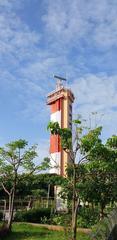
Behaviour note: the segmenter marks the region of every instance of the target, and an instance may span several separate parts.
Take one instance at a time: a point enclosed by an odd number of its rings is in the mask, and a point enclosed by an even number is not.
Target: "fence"
[[[52,213],[54,210],[55,212],[55,208],[56,204],[54,199],[50,198],[49,199],[45,198],[35,198],[31,197],[28,199],[16,199],[14,202],[14,215],[17,211],[21,210],[22,211],[27,210],[33,208],[51,208]],[[6,220],[8,216],[8,212],[9,206],[8,200],[0,200],[0,212],[4,213],[3,214],[3,219]]]
[[[103,219],[105,220],[103,220],[97,225],[93,231],[93,234],[91,234],[91,239],[94,240],[117,240],[117,207],[108,215],[109,216]]]
[[[54,208],[55,206],[55,200],[52,198],[46,199],[48,198],[35,198],[31,197],[27,199],[16,199],[14,202],[14,207],[16,210],[20,210],[21,208],[21,210],[29,208],[33,208],[31,207],[35,208],[37,207],[44,208]],[[2,212],[6,210],[8,210],[8,200],[0,200],[0,211],[2,211]]]

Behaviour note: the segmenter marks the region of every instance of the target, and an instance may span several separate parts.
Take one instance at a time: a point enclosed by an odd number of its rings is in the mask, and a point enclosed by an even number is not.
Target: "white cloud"
[[[19,1],[15,0],[0,0],[0,6],[2,10],[6,10],[7,12],[12,10],[12,8],[16,8],[16,9],[21,7],[21,4],[22,0]]]
[[[17,101],[19,98],[22,104],[22,110],[19,114],[21,117],[21,112],[23,112],[25,116],[33,118],[34,112],[35,110],[35,116],[39,111],[37,105],[38,101],[37,96],[38,94],[38,98],[43,95],[43,90],[40,84],[35,83],[37,72],[35,72],[35,68],[31,70],[34,72],[31,76],[29,69],[31,64],[33,65],[34,61],[42,61],[42,51],[38,49],[38,45],[40,42],[41,34],[37,32],[32,31],[24,22],[22,22],[18,15],[15,13],[15,9],[21,7],[22,0],[19,5],[16,0],[7,1],[7,0],[4,1],[0,0],[0,9],[1,13],[0,18],[0,32],[1,30],[0,39],[0,87],[6,94],[8,91],[13,95],[11,96],[17,97]],[[26,78],[24,75],[22,69],[24,69],[28,71]],[[27,65],[29,65],[28,70],[27,69]],[[41,51],[41,57],[39,54]],[[41,107],[40,110],[41,112]]]
[[[72,2],[68,0],[69,1],[47,1],[48,5],[48,9],[47,13],[43,16],[42,20],[44,21],[48,33],[51,33],[50,38],[52,34],[56,39],[60,43],[64,41],[64,43],[68,42],[72,40],[72,41],[76,40],[78,36],[81,37],[83,36],[86,31],[87,33],[88,28],[87,23],[84,18],[83,20],[80,11],[80,5],[78,1],[72,1]]]
[[[99,47],[105,48],[115,46],[117,46],[117,22],[116,18],[117,6],[117,2],[113,0],[112,1],[106,0],[96,0],[92,1],[82,0],[72,0],[74,1],[66,0],[60,0],[54,1],[48,0],[50,1],[45,1],[47,5],[47,10],[42,19],[45,24],[46,30],[48,31],[48,35],[49,39],[55,38],[59,44],[64,44],[69,43],[71,46],[77,44],[79,40],[83,38],[85,42],[95,45],[95,44]]]
[[[84,117],[89,120],[89,115],[93,112],[97,112],[96,120],[98,124],[103,124],[105,128],[106,127],[108,126],[109,132],[113,133],[117,133],[116,121],[117,123],[117,75],[113,76],[108,76],[103,74],[97,75],[90,74],[86,75],[81,78],[75,80],[71,86],[72,89],[75,95],[74,113],[80,113]],[[92,116],[93,124],[94,124],[95,117]],[[102,114],[104,114],[103,116],[102,118]]]
[[[3,11],[0,17],[0,28],[1,32],[0,37],[0,49],[1,53],[5,55],[12,54],[17,59],[21,60],[20,57],[21,56],[23,57],[23,61],[27,56],[27,55],[29,48],[32,53],[32,47],[34,51],[35,49],[35,44],[39,43],[40,37],[40,35],[35,32],[31,31],[25,24],[21,22],[19,18],[13,13],[12,12],[8,13],[4,13]]]

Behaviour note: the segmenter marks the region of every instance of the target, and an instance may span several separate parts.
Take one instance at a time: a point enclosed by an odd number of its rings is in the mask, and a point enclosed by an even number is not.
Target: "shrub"
[[[67,213],[57,213],[53,215],[52,218],[52,224],[56,225],[67,226],[70,224],[71,224],[71,215],[70,215]]]
[[[22,216],[27,212],[25,211],[21,212],[23,211],[18,211],[15,213],[14,220],[14,221],[19,222],[23,222],[24,221],[24,217]]]
[[[93,209],[89,207],[90,208],[85,207],[81,207],[83,208],[80,208],[78,214],[78,218],[77,222],[79,227],[86,227],[84,228],[90,227],[97,223],[99,220],[99,212],[97,208]]]
[[[43,223],[47,222],[45,223],[49,222],[49,220],[51,217],[51,209],[45,208],[39,208],[37,209],[32,209],[22,212],[20,212],[20,211],[16,213],[15,218],[14,220],[17,221],[26,222],[39,223]]]

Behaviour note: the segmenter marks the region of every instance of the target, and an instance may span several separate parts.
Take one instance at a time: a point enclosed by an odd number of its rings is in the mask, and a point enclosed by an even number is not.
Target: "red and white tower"
[[[59,77],[55,76],[56,79],[57,77],[57,81],[56,90],[48,94],[47,99],[47,105],[50,105],[51,112],[50,121],[57,122],[58,122],[60,127],[63,128],[72,128],[72,104],[74,101],[74,96],[70,89],[65,88],[62,83],[63,80],[67,80],[66,79]],[[55,173],[59,175],[65,176],[66,174],[66,167],[69,161],[69,157],[67,153],[62,149],[61,145],[61,141],[59,136],[57,135],[52,135],[51,133],[50,140],[50,153],[51,163],[52,167],[50,171],[51,173]]]

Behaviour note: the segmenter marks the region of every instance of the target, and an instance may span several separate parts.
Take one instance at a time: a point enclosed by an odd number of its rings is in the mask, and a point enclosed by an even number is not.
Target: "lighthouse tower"
[[[53,76],[57,79],[56,89],[52,92],[48,94],[47,99],[47,105],[50,105],[51,114],[50,119],[50,121],[54,122],[58,122],[60,127],[63,128],[72,128],[72,105],[74,101],[74,96],[71,90],[63,86],[63,81],[67,80],[65,79],[57,76]],[[55,173],[59,175],[64,176],[66,175],[66,167],[69,162],[69,155],[62,149],[60,137],[59,135],[52,135],[51,133],[50,140],[50,157],[51,163],[52,169],[51,167],[50,173]]]

